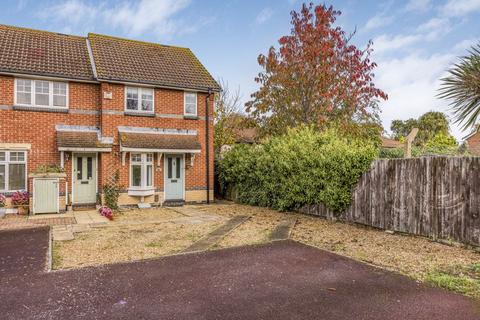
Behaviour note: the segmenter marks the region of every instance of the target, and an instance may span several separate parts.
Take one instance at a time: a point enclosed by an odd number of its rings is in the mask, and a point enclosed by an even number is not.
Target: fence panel
[[[371,169],[363,175],[353,192],[351,206],[344,212],[336,214],[321,204],[304,207],[300,211],[311,214],[317,215],[330,219],[339,219],[380,228],[430,237],[436,239],[452,240],[472,245],[480,246],[480,157],[423,157],[408,159],[381,159],[374,162]]]

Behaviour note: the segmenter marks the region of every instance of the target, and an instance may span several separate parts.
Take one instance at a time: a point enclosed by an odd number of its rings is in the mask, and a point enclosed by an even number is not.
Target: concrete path
[[[233,230],[239,226],[250,218],[250,216],[235,216],[229,220],[223,225],[216,229],[199,240],[189,247],[182,252],[190,252],[203,251],[209,249],[217,243]]]
[[[88,211],[74,211],[73,216],[76,222],[75,224],[65,225],[56,225],[52,227],[52,235],[54,241],[66,241],[73,240],[75,233],[85,232],[89,230],[93,227],[106,226],[109,221],[108,219],[102,216],[95,210],[90,210]]]
[[[287,218],[281,221],[275,228],[272,232],[270,236],[270,240],[274,241],[277,240],[285,240],[290,238],[290,234],[292,230],[296,223],[297,219],[292,217],[293,218]]]

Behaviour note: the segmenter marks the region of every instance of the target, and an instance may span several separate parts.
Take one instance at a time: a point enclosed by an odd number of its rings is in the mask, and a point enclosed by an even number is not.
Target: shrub
[[[219,161],[219,177],[222,190],[233,190],[238,201],[248,204],[271,207],[280,210],[295,210],[305,205],[322,203],[334,211],[341,211],[349,205],[351,200],[351,189],[357,182],[362,173],[368,170],[371,163],[378,153],[374,144],[362,139],[340,137],[335,129],[319,132],[307,127],[297,129],[292,129],[284,136],[272,138],[262,145],[237,145]]]
[[[26,191],[17,191],[12,195],[11,200],[12,204],[16,206],[24,206],[29,204],[29,193]]]
[[[107,207],[111,208],[113,210],[118,210],[118,200],[120,192],[122,188],[123,187],[118,184],[119,178],[119,174],[118,169],[112,176],[110,179],[112,183],[108,183],[103,186],[103,189],[104,199]]]
[[[101,208],[100,206],[99,212],[101,215],[109,219],[109,220],[113,220],[113,210],[106,206],[102,206]]]
[[[6,197],[2,194],[0,194],[0,208],[4,208],[6,205]]]

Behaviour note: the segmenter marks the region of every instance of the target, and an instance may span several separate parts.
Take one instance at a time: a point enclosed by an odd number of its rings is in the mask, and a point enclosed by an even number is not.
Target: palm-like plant
[[[442,79],[442,85],[440,89],[439,97],[450,100],[453,113],[455,119],[455,123],[463,123],[463,129],[474,126],[480,114],[480,43],[470,49],[468,55],[460,58],[460,61],[453,66],[449,71],[449,75]]]

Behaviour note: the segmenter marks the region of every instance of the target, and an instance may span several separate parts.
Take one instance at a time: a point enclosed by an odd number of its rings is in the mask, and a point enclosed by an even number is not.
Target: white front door
[[[73,158],[73,203],[78,204],[92,204],[96,203],[96,177],[97,173],[96,162],[96,154],[75,154]]]
[[[176,155],[167,155],[165,158],[165,200],[184,200],[184,181],[183,183],[184,175],[184,159],[183,155],[178,154]]]

